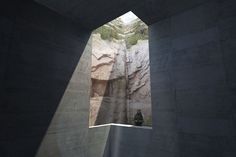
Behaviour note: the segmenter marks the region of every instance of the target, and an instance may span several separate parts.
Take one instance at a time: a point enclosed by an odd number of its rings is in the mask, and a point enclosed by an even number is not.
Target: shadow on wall
[[[4,93],[1,99],[0,112],[1,117],[0,142],[0,157],[34,157],[42,142],[49,127],[53,117],[57,110],[60,101],[76,66],[85,47],[90,34],[86,31],[67,20],[45,7],[39,5],[32,1],[5,1],[5,3],[1,3],[5,9],[1,9],[0,26],[0,31],[1,39],[9,38],[8,45],[8,49],[6,52],[7,60],[5,66],[3,79],[4,89]],[[60,156],[58,149],[69,149],[67,145],[61,141],[64,146],[58,147],[58,138],[63,136],[66,137],[72,126],[59,128],[59,124],[64,124],[64,119],[58,119],[56,125],[50,134],[54,135],[47,139],[46,146],[51,146],[50,149],[46,149],[45,156],[50,156],[54,153],[58,156]],[[70,121],[68,125],[72,124],[76,124],[75,121]],[[64,111],[62,114],[69,114]]]
[[[53,117],[49,126],[38,151],[36,157],[43,157],[49,154],[53,156],[67,156],[71,157],[79,154],[86,157],[87,156],[88,134],[88,118],[89,110],[90,88],[90,67],[91,47],[90,40],[89,40],[77,66],[73,74],[61,100]]]
[[[124,77],[122,77],[114,80],[108,81],[108,82],[105,88],[106,93],[112,92],[110,91],[112,90],[121,95],[110,95],[102,97],[102,98],[98,113],[96,118],[95,125],[106,124],[111,122],[113,123],[117,123],[126,124],[128,120],[127,119],[127,105],[125,91],[126,93],[126,88],[122,88],[126,83],[126,81]]]
[[[117,66],[122,62],[120,61],[125,61],[124,55],[122,56],[125,52],[124,50],[114,50],[118,52],[115,52],[109,57],[105,56],[107,55],[103,55],[101,56],[112,61],[107,65],[103,65],[106,67],[102,70],[99,70],[97,78],[92,76],[91,92],[91,96],[90,105],[93,105],[94,108],[90,108],[90,110],[96,109],[94,123],[89,125],[97,125],[111,123],[127,123],[127,119],[126,92],[126,85],[125,70],[125,66],[121,71],[122,75],[118,76],[118,74],[116,74],[117,70]],[[98,47],[94,46],[95,41],[91,41],[93,42],[92,46],[93,56],[95,50]],[[103,47],[101,51],[106,51]],[[118,58],[115,53],[119,54]],[[115,56],[111,57],[113,54]],[[93,68],[92,70],[92,75],[93,73]]]

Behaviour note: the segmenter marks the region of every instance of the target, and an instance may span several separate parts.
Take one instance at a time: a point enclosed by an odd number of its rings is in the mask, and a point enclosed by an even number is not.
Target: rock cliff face
[[[144,125],[151,125],[151,107],[150,84],[149,59],[148,40],[139,40],[133,45],[127,44],[127,39],[131,37],[137,29],[142,30],[137,23],[142,23],[138,20],[132,23],[132,26],[123,27],[120,21],[114,21],[102,27],[107,27],[105,28],[98,28],[104,31],[108,27],[111,29],[110,34],[104,34],[104,32],[100,32],[95,31],[92,36],[92,53],[91,82],[90,117],[90,126],[108,123],[114,123],[133,124],[133,118],[138,108],[141,109],[144,117]],[[113,34],[118,32],[118,36]],[[102,37],[110,37],[106,39]]]
[[[145,125],[151,125],[151,102],[150,81],[150,74],[149,57],[149,53],[148,40],[139,40],[137,44],[128,49],[127,54],[127,69],[128,81],[127,85],[128,91],[127,93],[128,97],[127,107],[128,111],[127,110],[128,118],[129,123],[132,123],[133,118],[137,110],[137,109],[141,109],[145,119]]]
[[[92,70],[91,68],[92,73],[91,78],[93,79],[106,80],[110,80],[117,79],[117,78],[125,76],[125,71],[126,71],[125,67],[126,55],[126,48],[124,40],[120,40],[112,41],[102,40],[100,34],[93,34],[92,45]]]
[[[111,41],[102,39],[100,34],[93,34],[92,38],[92,60],[91,75],[92,83],[91,88],[90,111],[90,125],[97,125],[107,123],[127,123],[126,90],[127,83],[126,78],[126,48],[124,40],[115,40]]]

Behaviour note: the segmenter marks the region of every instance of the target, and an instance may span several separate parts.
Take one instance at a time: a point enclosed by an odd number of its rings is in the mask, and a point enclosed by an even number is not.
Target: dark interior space
[[[1,47],[0,66],[0,85],[1,89],[0,106],[0,120],[2,125],[0,131],[0,156],[3,157],[33,157],[36,153],[49,125],[67,85],[85,47],[89,36],[89,31],[81,28],[76,24],[41,5],[31,1],[1,1],[0,41]]]
[[[0,5],[0,145],[0,157],[154,157],[236,157],[236,47],[236,0],[103,0],[99,1],[91,0],[1,0]],[[90,31],[131,10],[149,26],[149,38],[152,104],[152,129],[130,127],[112,126],[93,128],[88,128],[89,103],[90,92],[86,92],[90,87],[86,81],[90,80],[87,72],[89,57],[84,59],[82,66],[77,66],[88,43],[91,32]],[[78,87],[72,80],[74,72],[77,81],[81,81]],[[69,85],[70,90],[65,92]]]

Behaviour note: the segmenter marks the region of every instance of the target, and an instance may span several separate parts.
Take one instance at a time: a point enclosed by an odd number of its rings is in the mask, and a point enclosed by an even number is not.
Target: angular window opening
[[[90,110],[89,121],[89,126],[102,125],[102,124],[115,123],[124,124],[139,125],[143,118],[142,126],[152,126],[151,96],[150,83],[149,49],[148,40],[148,26],[135,15],[131,11],[125,14],[106,24],[93,31],[92,36],[92,50],[91,85]],[[136,112],[141,111],[142,116]]]

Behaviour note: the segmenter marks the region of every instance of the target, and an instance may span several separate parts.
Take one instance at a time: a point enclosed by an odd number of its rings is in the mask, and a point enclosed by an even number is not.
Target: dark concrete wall
[[[162,20],[150,26],[150,48],[153,116],[153,130],[147,130],[134,128],[112,127],[108,138],[106,130],[97,136],[95,131],[88,132],[88,107],[85,102],[86,94],[80,91],[73,92],[73,79],[69,88],[67,99],[60,102],[82,53],[89,37],[89,32],[46,8],[27,0],[17,2],[5,0],[5,3],[1,2],[0,9],[0,85],[0,156],[7,157],[32,157],[36,155],[41,156],[61,156],[65,157],[80,156],[86,156],[104,152],[104,156],[113,157],[152,157],[156,156],[165,157],[236,157],[236,110],[235,106],[236,100],[236,61],[235,44],[236,9],[234,0],[217,0],[207,3],[202,3],[198,6],[171,16],[163,16]],[[75,80],[81,80],[79,90],[87,89],[82,82],[89,76],[85,73],[77,76]],[[99,139],[103,145],[98,145],[96,139],[101,137],[106,139]],[[80,98],[75,100],[77,92],[81,93]],[[97,148],[88,150],[89,144]],[[82,72],[86,64],[82,64]],[[104,149],[104,142],[108,144]],[[51,129],[50,124],[55,124]],[[155,4],[151,8],[155,10]],[[43,154],[37,154],[38,150]]]
[[[105,126],[92,127],[89,129],[88,144],[89,148],[88,149],[88,153],[87,157],[101,157],[105,156],[106,153],[106,149],[109,147],[110,143],[109,143],[111,139],[111,135],[110,131],[112,126],[108,125],[103,125]]]
[[[153,114],[153,129],[149,132],[129,128],[115,127],[117,134],[114,135],[114,141],[118,141],[116,153],[107,156],[138,157],[152,157],[156,156],[163,157],[231,157],[236,156],[236,106],[236,61],[236,35],[235,29],[236,23],[236,8],[235,1],[231,0],[225,0],[223,1],[214,1],[202,4],[196,7],[169,17],[149,26],[150,34],[150,51],[151,73],[152,102]]]
[[[88,106],[82,109],[75,104],[70,105],[71,108],[60,108],[59,119],[57,116],[56,123],[52,121],[53,117],[73,72],[83,52],[88,39],[90,35],[88,31],[73,23],[54,12],[50,11],[49,9],[29,0],[19,1],[7,1],[1,1],[0,10],[0,106],[0,121],[1,125],[0,134],[0,157],[34,157],[41,144],[44,144],[43,156],[66,156],[70,157],[79,155],[87,156],[85,150],[88,145],[81,145],[82,136],[86,137],[88,123],[88,113],[84,114]],[[45,134],[51,122],[55,124],[52,130],[49,130],[49,134]],[[79,80],[83,79],[90,80],[82,76]],[[77,114],[80,118],[74,116]],[[47,140],[44,141],[45,135]],[[77,128],[85,128],[86,130]],[[80,99],[79,103],[82,103]],[[85,111],[79,112],[81,110]]]
[[[103,154],[107,157],[124,157],[122,156],[129,157],[153,157],[157,156],[157,153],[155,153],[151,150],[150,149],[152,131],[152,127],[145,127],[141,128],[136,126],[131,127],[123,126],[115,126],[115,125],[111,127],[110,136],[113,138],[109,140],[109,147],[107,147],[106,154]]]

